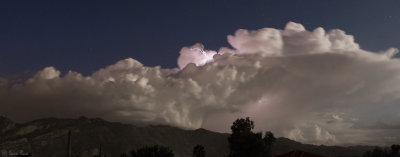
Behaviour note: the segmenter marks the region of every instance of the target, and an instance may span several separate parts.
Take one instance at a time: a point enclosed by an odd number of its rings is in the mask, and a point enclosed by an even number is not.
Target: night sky
[[[144,1],[61,1],[52,0],[34,1],[21,1],[7,0],[0,2],[0,76],[21,75],[25,73],[31,73],[50,65],[57,67],[64,73],[71,70],[88,75],[100,68],[104,67],[124,58],[132,57],[146,65],[151,66],[161,65],[162,67],[171,68],[176,67],[176,60],[182,47],[189,46],[199,42],[204,44],[206,49],[216,50],[222,46],[229,46],[225,37],[240,28],[253,30],[266,27],[283,28],[287,22],[291,21],[300,23],[310,30],[320,26],[326,29],[340,28],[348,34],[354,35],[361,47],[368,50],[379,51],[391,47],[400,47],[400,30],[400,1],[396,0],[354,0],[350,1],[336,0],[263,0],[254,1],[236,0],[213,0],[179,1],[175,0],[161,1],[148,0]]]
[[[332,145],[385,145],[400,143],[400,61],[398,53],[400,46],[400,0],[253,0],[189,0],[175,1],[171,0],[91,1],[61,1],[57,0],[31,1],[12,0],[0,2],[0,114],[20,123],[46,117],[75,118],[81,116],[101,118],[106,120],[132,124],[156,124],[169,125],[187,129],[203,128],[219,132],[230,132],[229,127],[235,119],[250,116],[256,125],[255,131],[272,131],[277,137],[282,136],[305,143]]]

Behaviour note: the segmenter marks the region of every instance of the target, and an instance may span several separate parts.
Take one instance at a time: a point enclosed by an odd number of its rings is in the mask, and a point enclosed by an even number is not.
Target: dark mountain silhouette
[[[70,130],[72,134],[71,138],[72,156],[80,155],[81,157],[98,155],[100,143],[102,146],[102,151],[110,156],[119,157],[121,153],[129,153],[132,149],[136,149],[145,146],[151,146],[156,144],[169,147],[174,153],[176,157],[192,156],[193,147],[198,144],[203,145],[207,153],[207,157],[225,157],[228,153],[228,134],[214,132],[203,129],[191,130],[186,130],[169,126],[146,126],[142,127],[114,122],[110,122],[97,118],[87,118],[83,117],[76,119],[65,119],[51,118],[41,119],[19,124],[0,116],[0,157],[4,151],[13,151],[22,150],[31,153],[33,157],[38,156],[44,157],[49,156],[54,156],[58,157],[63,156],[67,153],[67,147],[68,131]],[[277,138],[272,150],[274,155],[280,155],[295,150],[301,150],[325,156],[361,156],[363,152],[375,148],[371,146],[344,147],[334,146],[319,146],[304,144],[285,138]]]
[[[360,156],[365,152],[369,150],[372,150],[376,147],[372,146],[351,146],[347,147],[339,146],[326,146],[322,145],[318,146],[317,145],[305,144],[285,138],[281,137],[282,138],[277,138],[273,147],[273,154],[274,156],[279,155],[281,155],[288,152],[296,150],[299,150],[312,153],[323,156],[330,157],[338,157],[336,156],[349,157]]]
[[[295,150],[293,151],[291,151],[287,153],[277,156],[278,157],[324,157],[319,155],[315,154],[314,154],[307,152]]]

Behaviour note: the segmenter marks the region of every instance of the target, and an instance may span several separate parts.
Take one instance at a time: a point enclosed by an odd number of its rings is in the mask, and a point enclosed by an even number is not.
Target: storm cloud
[[[131,58],[125,59],[99,70],[87,77],[77,72],[70,71],[63,75],[54,66],[47,67],[37,73],[23,83],[11,84],[5,79],[0,79],[0,113],[20,122],[49,116],[62,117],[76,117],[80,116],[99,117],[109,120],[140,124],[167,124],[185,128],[197,128],[202,127],[217,131],[228,132],[230,124],[238,117],[250,116],[255,122],[257,131],[272,130],[275,134],[303,142],[317,144],[388,144],[400,141],[399,129],[400,121],[400,64],[398,59],[393,57],[398,51],[394,47],[378,53],[361,49],[359,44],[355,42],[354,37],[341,30],[336,29],[327,31],[322,28],[317,28],[311,31],[306,30],[301,24],[289,22],[285,29],[264,28],[257,30],[237,30],[233,35],[229,35],[227,39],[232,48],[223,47],[219,50],[206,50],[201,43],[182,48],[177,62],[179,67],[172,69],[166,69],[158,66],[150,68]]]

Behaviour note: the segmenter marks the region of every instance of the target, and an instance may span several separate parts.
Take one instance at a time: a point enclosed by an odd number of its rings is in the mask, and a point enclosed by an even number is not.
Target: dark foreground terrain
[[[173,150],[176,157],[184,157],[191,156],[192,149],[196,144],[200,144],[204,146],[208,157],[225,157],[228,152],[228,143],[227,138],[229,134],[218,133],[203,129],[191,130],[185,130],[174,127],[166,126],[151,126],[141,127],[113,122],[108,122],[101,119],[91,119],[83,117],[78,119],[63,119],[51,118],[41,119],[21,124],[15,123],[4,117],[0,117],[0,157],[6,152],[22,150],[31,153],[33,157],[39,156],[44,157],[50,156],[61,157],[66,156],[68,132],[70,129],[72,133],[72,156],[88,157],[98,154],[100,145],[102,145],[102,152],[106,152],[107,156],[119,157],[121,153],[128,152],[132,149],[144,146],[157,144],[167,146]],[[361,156],[363,152],[373,149],[373,147],[367,146],[344,147],[334,146],[319,146],[304,144],[284,138],[278,138],[274,144],[273,151],[273,155],[279,155],[294,150],[301,150],[327,156]]]

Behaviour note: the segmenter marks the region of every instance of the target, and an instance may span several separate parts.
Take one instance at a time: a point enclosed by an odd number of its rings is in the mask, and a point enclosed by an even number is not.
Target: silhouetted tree
[[[254,122],[250,120],[247,116],[246,119],[241,118],[236,120],[231,127],[232,133],[228,138],[230,151],[229,157],[267,157],[271,156],[271,151],[272,145],[275,140],[275,138],[271,132],[266,133],[264,138],[262,138],[262,133],[255,133],[252,131],[254,128]]]
[[[193,149],[193,157],[205,157],[206,153],[205,148],[201,145],[197,144],[199,145],[196,145]]]
[[[265,135],[263,139],[265,146],[265,155],[263,156],[270,157],[273,155],[271,154],[273,142],[275,142],[276,138],[274,136],[272,132],[268,131],[265,134]]]
[[[391,147],[391,156],[394,157],[400,157],[400,151],[399,153],[400,149],[400,145],[393,144]]]
[[[158,145],[155,145],[150,147],[146,146],[141,148],[136,151],[134,150],[131,151],[131,156],[134,157],[173,157],[174,155],[172,151],[172,150],[167,147],[162,146]]]
[[[246,119],[241,118],[236,120],[237,121],[234,121],[232,126],[231,127],[232,134],[247,134],[252,133],[252,129],[254,129],[254,122],[249,119],[251,118],[247,117],[246,118]]]

